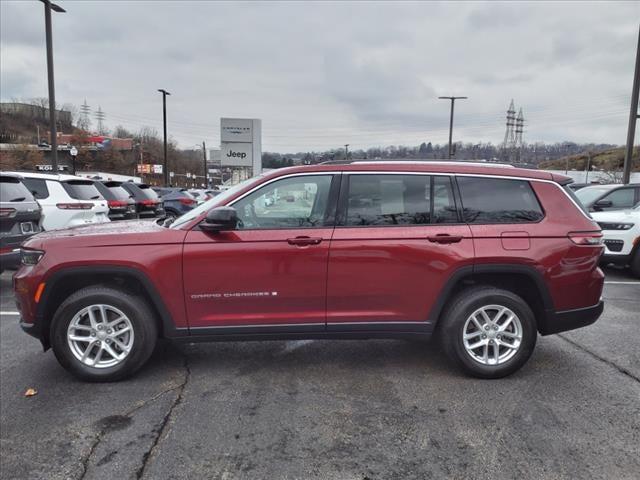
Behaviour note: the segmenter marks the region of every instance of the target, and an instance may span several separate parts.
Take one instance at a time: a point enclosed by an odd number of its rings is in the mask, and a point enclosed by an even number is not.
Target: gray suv
[[[20,261],[19,252],[15,251],[27,239],[36,233],[40,232],[40,225],[41,209],[31,193],[23,183],[19,175],[0,173],[0,273],[6,269],[19,267]]]

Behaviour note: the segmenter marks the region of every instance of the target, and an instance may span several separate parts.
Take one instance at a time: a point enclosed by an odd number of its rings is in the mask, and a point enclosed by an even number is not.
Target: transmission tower
[[[515,147],[520,149],[523,145],[523,140],[524,122],[523,111],[520,107],[518,115],[516,119],[515,132]]]
[[[515,131],[516,119],[515,115],[516,113],[514,105],[514,100],[512,99],[507,112],[507,118],[505,135],[504,139],[503,146],[505,150],[512,146],[515,142]]]
[[[524,125],[524,120],[523,111],[520,107],[518,115],[516,119],[515,132],[515,137],[514,148],[516,155],[516,161],[520,161],[521,156],[521,152],[524,145],[523,139]]]
[[[80,107],[80,113],[81,113],[79,125],[82,129],[87,130],[90,128],[90,115],[91,111],[90,107],[87,102],[85,97],[84,103]]]
[[[96,119],[98,123],[97,126],[98,134],[103,134],[104,130],[103,122],[104,122],[105,117],[105,113],[102,111],[100,106],[99,105],[98,109],[95,114]]]

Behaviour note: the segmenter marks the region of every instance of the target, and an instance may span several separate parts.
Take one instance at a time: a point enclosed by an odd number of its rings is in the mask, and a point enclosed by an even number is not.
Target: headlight
[[[634,223],[611,223],[599,222],[599,226],[600,226],[602,230],[612,230],[623,231],[628,230],[634,227]]]
[[[21,261],[23,265],[36,265],[41,259],[44,255],[45,251],[25,249],[20,249],[21,257]]]

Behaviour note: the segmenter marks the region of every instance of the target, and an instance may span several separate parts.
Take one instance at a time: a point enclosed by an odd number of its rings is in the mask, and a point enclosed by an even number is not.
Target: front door
[[[390,174],[353,173],[345,174],[338,209],[338,220],[331,244],[328,274],[327,313],[328,330],[430,330],[428,316],[446,281],[457,267],[473,264],[473,243],[469,227],[460,221],[450,177],[418,174]]]
[[[239,220],[237,230],[217,233],[209,233],[196,228],[188,233],[184,247],[184,283],[187,314],[190,327],[195,334],[198,328],[221,329],[236,327],[248,332],[251,326],[262,332],[273,326],[293,330],[324,330],[326,317],[326,275],[329,247],[332,234],[339,177],[328,174],[306,174],[280,178],[263,185],[230,204],[237,210]]]

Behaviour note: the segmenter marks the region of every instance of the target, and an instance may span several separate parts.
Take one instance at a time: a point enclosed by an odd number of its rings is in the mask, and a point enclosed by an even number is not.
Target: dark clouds
[[[350,143],[354,148],[390,144],[447,141],[448,103],[436,99],[437,95],[462,94],[471,97],[456,107],[456,139],[499,142],[503,136],[504,112],[512,96],[525,109],[528,141],[560,141],[565,140],[624,143],[640,5],[631,2],[469,3],[298,2],[270,3],[80,1],[58,0],[69,13],[53,15],[57,96],[59,102],[87,103],[106,112],[109,126],[121,124],[135,130],[144,124],[160,128],[160,98],[156,88],[169,89],[169,131],[185,148],[206,139],[212,145],[218,141],[220,116],[254,116],[263,119],[265,149],[284,151],[324,148]],[[39,2],[1,1],[0,6],[0,94],[3,100],[47,96],[43,9]]]

